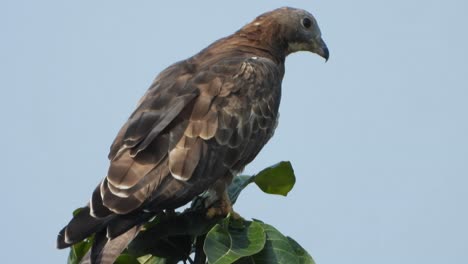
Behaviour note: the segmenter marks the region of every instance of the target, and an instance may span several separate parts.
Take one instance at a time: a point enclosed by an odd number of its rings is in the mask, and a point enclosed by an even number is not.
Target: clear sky
[[[287,57],[280,122],[275,136],[245,172],[251,173],[282,160],[290,160],[295,168],[298,183],[287,198],[268,196],[252,186],[240,198],[235,210],[247,218],[257,218],[273,225],[302,244],[320,264],[353,263],[367,264],[414,263],[468,263],[468,15],[468,1],[436,0],[272,1],[51,1],[1,0],[0,5],[0,92],[2,191],[1,190],[2,263],[65,263],[68,251],[55,249],[56,234],[70,218],[72,210],[86,203],[94,187],[106,173],[108,164],[106,156],[113,138],[157,73],[173,62],[189,57],[215,40],[233,32],[261,13],[285,5],[307,9],[316,16],[331,53],[329,63],[310,53],[298,53]]]

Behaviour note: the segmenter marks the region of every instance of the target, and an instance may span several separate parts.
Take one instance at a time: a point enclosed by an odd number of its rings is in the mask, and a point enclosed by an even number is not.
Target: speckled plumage
[[[328,59],[328,51],[320,36],[320,32],[314,18],[304,10],[289,8],[281,8],[264,14],[232,35],[219,40],[189,59],[174,64],[161,72],[139,103],[136,109],[122,128],[113,143],[109,154],[110,164],[108,174],[94,191],[89,205],[72,219],[58,236],[58,247],[63,248],[71,245],[94,233],[102,240],[96,242],[88,260],[94,263],[111,263],[138,231],[138,227],[156,213],[166,209],[174,209],[187,203],[196,196],[216,185],[227,186],[235,173],[242,170],[253,159],[272,136],[276,127],[281,94],[281,84],[284,74],[284,62],[287,55],[298,50],[310,50]],[[305,17],[313,22],[310,28],[304,26]],[[109,253],[104,249],[113,247],[119,249]]]

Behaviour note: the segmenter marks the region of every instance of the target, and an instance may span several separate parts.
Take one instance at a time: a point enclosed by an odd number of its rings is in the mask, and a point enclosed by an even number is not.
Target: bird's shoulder
[[[248,95],[255,95],[251,93],[257,93],[264,89],[274,89],[280,87],[282,78],[284,74],[284,69],[283,65],[279,65],[275,62],[268,58],[256,56],[251,54],[244,54],[236,56],[225,56],[214,61],[207,59],[209,63],[200,63],[201,66],[189,84],[197,88],[201,95],[205,94],[218,97],[225,97],[233,94]]]
[[[241,108],[263,98],[267,94],[278,94],[284,70],[282,66],[267,58],[250,55],[242,54],[227,56],[216,56],[200,59],[193,57],[173,64],[159,74],[145,94],[140,100],[135,111],[131,115],[119,132],[110,148],[109,159],[114,159],[118,153],[126,149],[133,149],[133,156],[143,149],[149,144],[176,119],[204,120],[208,121],[216,118],[215,112],[221,109],[232,112],[241,110]],[[213,137],[214,131],[206,131],[198,136],[205,139]],[[190,105],[191,111],[182,111]]]

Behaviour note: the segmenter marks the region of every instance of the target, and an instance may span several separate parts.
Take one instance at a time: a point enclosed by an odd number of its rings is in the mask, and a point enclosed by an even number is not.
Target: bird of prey
[[[233,177],[252,161],[274,133],[277,123],[286,56],[296,51],[310,51],[328,60],[329,53],[315,19],[308,11],[285,7],[262,14],[233,34],[215,42],[192,57],[169,66],[158,75],[114,140],[109,153],[110,166],[107,175],[95,189],[87,206],[74,216],[67,226],[59,233],[57,243],[58,248],[68,247],[95,233],[95,241],[91,251],[91,263],[112,263],[116,256],[103,256],[103,249],[111,248],[123,250],[137,233],[141,225],[160,212],[177,208],[189,202],[198,195],[207,191],[215,202],[209,212],[215,215],[228,214],[232,209],[226,190]]]

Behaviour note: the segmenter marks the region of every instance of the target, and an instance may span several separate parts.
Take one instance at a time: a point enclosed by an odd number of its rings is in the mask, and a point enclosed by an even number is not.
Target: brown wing
[[[241,170],[254,158],[272,135],[276,125],[280,94],[280,87],[284,69],[267,59],[256,58],[232,58],[222,60],[208,67],[201,65],[195,67],[186,62],[171,67],[162,73],[144,97],[138,107],[121,130],[113,144],[109,156],[111,163],[108,175],[94,191],[90,204],[90,208],[77,215],[63,231],[59,239],[59,246],[64,247],[78,241],[99,230],[106,230],[107,237],[114,238],[147,219],[144,211],[157,211],[179,207],[212,186],[216,180]]]
[[[145,95],[141,99],[137,108],[119,132],[111,147],[109,158],[111,162],[107,176],[93,194],[91,201],[91,214],[97,217],[104,217],[112,213],[126,214],[139,207],[148,197],[151,189],[155,188],[155,184],[167,175],[167,156],[169,149],[169,143],[180,138],[183,126],[182,117],[199,94],[199,88],[188,84],[189,80],[193,77],[197,67],[186,60],[173,65],[161,73]]]
[[[226,152],[222,163],[232,171],[240,171],[250,162],[251,162],[273,134],[276,127],[278,111],[281,93],[281,82],[284,72],[282,67],[277,65],[268,59],[253,57],[245,60],[237,66],[237,70],[230,80],[225,83],[225,89],[221,89],[220,96],[216,98],[214,104],[218,111],[219,128],[215,136],[216,143],[222,146]]]
[[[146,202],[150,202],[153,210],[179,206],[210,187],[213,182],[231,172],[240,170],[253,159],[271,136],[275,128],[280,94],[280,86],[282,74],[274,63],[266,59],[237,58],[221,61],[209,67],[199,69],[196,73],[182,74],[172,79],[170,74],[156,81],[155,87],[146,94],[137,110],[131,117],[120,133],[121,137],[116,139],[111,151],[111,164],[108,175],[96,191],[96,199],[92,203],[92,214],[102,217],[110,213],[106,208],[115,213],[124,214],[131,212]],[[167,78],[176,80],[165,84]]]

